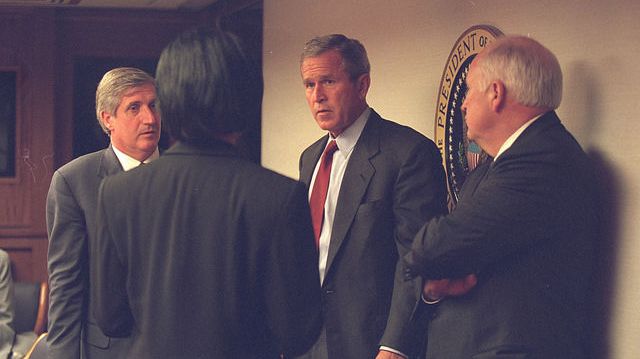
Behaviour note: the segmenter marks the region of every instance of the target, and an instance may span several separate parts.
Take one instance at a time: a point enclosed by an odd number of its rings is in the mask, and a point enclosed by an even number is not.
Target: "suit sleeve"
[[[50,300],[48,318],[49,322],[47,339],[49,358],[62,358],[69,359],[80,358],[80,339],[83,311],[83,304],[87,295],[86,281],[83,275],[86,264],[86,255],[87,229],[83,211],[76,199],[66,178],[60,172],[54,172],[48,194],[46,204],[46,218],[49,237],[48,256],[48,267],[50,287]]]
[[[563,186],[553,181],[558,177],[552,163],[541,161],[518,161],[505,155],[488,173],[478,185],[473,196],[467,197],[460,201],[456,209],[449,215],[430,222],[421,229],[417,235],[411,251],[404,259],[412,273],[429,279],[460,278],[471,273],[479,273],[488,265],[499,261],[508,256],[532,246],[556,233],[562,224],[555,218],[560,218],[565,206],[558,198],[562,191],[555,190]]]
[[[92,285],[91,290],[93,299],[96,304],[93,314],[99,327],[106,335],[114,337],[126,337],[130,335],[133,324],[133,320],[126,291],[127,271],[124,259],[120,256],[110,230],[110,215],[114,214],[108,210],[111,208],[107,202],[114,196],[109,190],[109,179],[107,178],[101,184],[98,197],[97,220],[97,227],[95,244],[92,248],[90,269]]]
[[[413,332],[412,327],[409,323],[412,312],[421,292],[422,284],[420,278],[404,279],[404,268],[401,258],[409,252],[415,235],[420,228],[429,220],[446,212],[446,185],[439,152],[434,144],[425,140],[420,142],[405,159],[400,168],[394,188],[393,209],[395,224],[394,236],[400,260],[397,262],[394,280],[394,288],[390,314],[381,345],[397,350],[407,355],[412,355],[416,350],[412,335],[420,335]]]
[[[321,328],[320,295],[320,284],[317,263],[317,252],[315,248],[309,210],[304,185],[296,182],[295,189],[290,194],[285,206],[280,213],[278,223],[274,228],[274,235],[268,258],[266,281],[268,286],[264,289],[267,321],[273,334],[277,351],[289,357],[304,353],[315,341]]]

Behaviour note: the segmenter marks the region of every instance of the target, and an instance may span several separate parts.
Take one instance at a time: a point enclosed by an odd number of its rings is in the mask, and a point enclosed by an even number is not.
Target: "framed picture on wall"
[[[18,127],[18,110],[19,72],[17,68],[8,68],[0,67],[0,181],[6,182],[8,180],[12,183],[16,177],[16,166]]]

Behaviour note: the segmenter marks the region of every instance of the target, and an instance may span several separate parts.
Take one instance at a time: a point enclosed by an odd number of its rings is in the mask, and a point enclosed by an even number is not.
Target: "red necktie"
[[[312,221],[314,231],[316,247],[319,247],[319,239],[323,221],[324,211],[324,205],[326,200],[332,164],[333,154],[338,148],[335,140],[331,140],[323,152],[321,163],[316,176],[310,199],[310,205]]]

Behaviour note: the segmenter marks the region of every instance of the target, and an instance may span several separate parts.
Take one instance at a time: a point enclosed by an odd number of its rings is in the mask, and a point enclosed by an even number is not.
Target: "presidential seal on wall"
[[[443,158],[443,164],[446,173],[449,196],[449,208],[453,209],[457,202],[460,189],[466,178],[468,173],[484,160],[486,156],[478,146],[468,140],[466,136],[466,126],[461,108],[467,89],[465,80],[468,72],[470,63],[481,50],[503,33],[499,30],[489,25],[477,25],[466,30],[457,40],[447,60],[440,83],[436,108],[435,123],[435,140]]]

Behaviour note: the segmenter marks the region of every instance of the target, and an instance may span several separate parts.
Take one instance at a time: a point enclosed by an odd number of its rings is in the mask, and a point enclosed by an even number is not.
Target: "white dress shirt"
[[[131,157],[118,149],[112,144],[112,147],[124,171],[128,171],[140,165],[141,161],[138,160]],[[159,151],[157,147],[154,152],[146,159],[142,162],[146,164],[158,158],[159,156]]]
[[[352,124],[339,135],[335,139],[337,144],[338,148],[334,154],[325,204],[324,209],[324,218],[320,234],[319,243],[319,267],[321,284],[324,279],[332,230],[341,184],[349,159],[367,121],[372,110],[368,106],[353,124]],[[315,167],[309,188],[313,188],[315,180],[320,164],[322,156],[321,155]],[[335,138],[330,135],[328,143]],[[309,191],[309,199],[311,195],[311,191]]]
[[[504,152],[512,146],[513,144],[522,133],[535,121],[543,115],[541,114],[537,116],[536,116],[524,124],[511,135],[502,145],[496,155],[494,159],[494,161]]]

